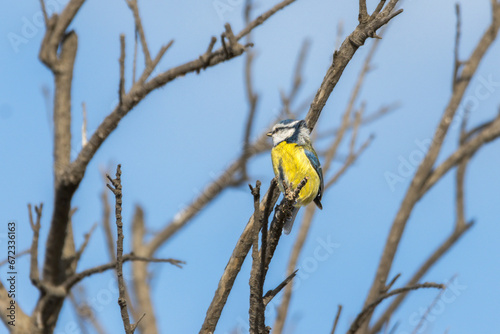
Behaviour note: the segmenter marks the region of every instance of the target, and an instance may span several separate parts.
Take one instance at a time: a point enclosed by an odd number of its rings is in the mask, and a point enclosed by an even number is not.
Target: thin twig
[[[77,314],[79,321],[79,326],[82,330],[86,330],[85,323],[87,320],[93,327],[95,333],[102,334],[106,334],[100,322],[97,320],[92,307],[88,303],[84,301],[86,295],[87,295],[83,285],[78,286],[69,293],[69,298],[71,303]]]
[[[119,90],[118,95],[119,93],[119,105],[121,106],[123,103],[123,98],[125,95],[125,63],[124,65],[125,59],[125,35],[121,34],[120,37],[120,56],[119,61],[120,73]]]
[[[115,269],[117,265],[117,261],[113,261],[108,263],[85,270],[70,277],[61,285],[67,290],[68,290],[77,283],[86,278],[98,273],[101,273],[111,269]],[[169,263],[179,268],[182,268],[182,265],[186,263],[180,260],[172,259],[165,259],[149,258],[145,257],[137,256],[133,254],[127,254],[122,256],[123,263],[130,261],[139,261],[157,263]]]
[[[272,8],[261,15],[247,25],[240,33],[235,36],[236,40],[238,41],[245,36],[250,33],[253,29],[262,24],[273,15],[280,10],[284,8],[294,2],[296,1],[294,0],[286,0],[279,3]]]
[[[39,273],[38,264],[38,248],[39,234],[41,226],[41,218],[43,207],[43,202],[39,206],[35,206],[36,222],[33,218],[31,204],[28,204],[29,218],[30,225],[32,229],[33,233],[32,243],[30,251],[31,256],[30,261],[30,280],[35,286],[39,288],[40,277]]]
[[[264,304],[265,305],[267,306],[270,301],[285,287],[289,284],[296,275],[298,271],[298,269],[292,273],[281,283],[274,289],[269,291],[265,294],[263,298]]]
[[[40,0],[41,9],[43,14],[45,25],[46,27],[48,24],[49,19],[48,17],[47,10],[46,12],[45,0]]]
[[[338,323],[342,309],[342,305],[338,305],[338,307],[336,315],[333,326],[331,332],[331,334],[335,334],[335,333]]]
[[[401,288],[395,289],[380,296],[373,302],[364,307],[364,309],[360,312],[351,325],[351,326],[347,333],[350,334],[354,334],[360,327],[368,318],[369,314],[384,300],[392,296],[410,291],[419,289],[424,288],[431,288],[444,289],[446,285],[434,283],[427,283],[418,284]]]
[[[150,67],[152,63],[151,57],[147,43],[141,19],[139,12],[137,0],[126,0],[127,4],[131,10],[133,14],[135,25],[135,29],[138,33],[140,38],[142,49],[144,54],[145,62],[145,67]]]
[[[76,251],[74,260],[75,264],[76,265],[80,259],[88,244],[90,240],[90,238],[93,232],[97,226],[97,224],[94,224],[91,228],[89,232],[84,235],[84,241],[78,250],[79,251]]]
[[[249,185],[253,197],[254,205],[254,218],[256,222],[254,225],[252,248],[252,265],[249,283],[250,289],[250,301],[249,314],[250,334],[260,334],[266,332],[265,319],[265,309],[262,297],[263,293],[264,274],[262,270],[261,262],[261,258],[259,255],[259,233],[261,226],[260,194],[261,182],[257,180],[255,188]]]
[[[138,44],[138,33],[137,26],[134,30],[134,50],[133,59],[132,78],[132,83],[133,85],[136,81],[137,69],[137,64]]]
[[[30,247],[18,253],[16,253],[16,259],[18,259],[23,256],[31,253],[31,247]],[[9,258],[7,256],[7,258],[1,261],[0,262],[0,267],[8,263],[9,262]]]
[[[416,284],[433,266],[462,236],[466,232],[474,225],[471,221],[463,228],[459,230],[455,229],[436,249],[422,264],[405,285],[409,286]],[[380,331],[384,324],[388,322],[391,316],[404,300],[408,294],[406,293],[401,293],[391,303],[370,329],[368,333],[375,334]]]
[[[461,65],[461,63],[459,59],[459,50],[461,30],[461,21],[460,8],[460,4],[457,2],[455,6],[456,18],[456,34],[455,38],[454,57],[454,68],[452,84],[452,90],[455,91],[456,85],[459,80],[459,69]]]
[[[108,200],[108,192],[106,188],[104,188],[101,194],[101,202],[103,206],[102,221],[102,226],[104,231],[107,251],[111,261],[115,261],[116,257],[115,252],[115,243],[111,227],[110,214],[111,216],[111,209]],[[105,174],[103,171],[103,176],[105,179]]]
[[[252,215],[243,232],[238,240],[218,285],[215,295],[208,309],[204,322],[199,334],[206,334],[214,332],[230,292],[231,292],[234,282],[251,247],[253,241],[254,225],[258,223]],[[263,197],[260,204],[260,208],[264,215],[262,219],[266,220],[279,196],[279,191],[276,191],[277,187],[277,181],[273,179],[268,191]]]
[[[131,324],[127,308],[127,302],[125,296],[125,283],[123,277],[123,241],[124,237],[123,232],[123,225],[121,212],[122,210],[122,196],[121,173],[121,165],[118,164],[116,172],[116,178],[112,179],[108,174],[107,177],[110,182],[106,185],[113,193],[115,196],[115,214],[117,230],[117,244],[116,267],[116,272],[118,280],[118,286],[119,294],[118,303],[120,307],[122,320],[126,334],[133,334],[134,331]]]
[[[449,285],[455,278],[455,276],[454,276],[446,283],[445,288],[445,289],[441,289],[437,295],[421,317],[416,327],[413,329],[412,334],[417,334],[421,331],[418,330],[421,328],[430,312],[434,307],[440,299],[443,294],[446,290]]]
[[[320,87],[317,92],[306,117],[306,121],[311,132],[314,128],[323,108],[346,67],[359,47],[370,37],[378,37],[376,31],[402,12],[402,9],[391,12],[398,0],[392,1],[387,5],[383,12],[371,15],[364,23],[360,23],[356,28],[346,39],[339,49],[340,50],[334,52],[333,62],[326,74]],[[360,17],[364,14],[360,12]]]

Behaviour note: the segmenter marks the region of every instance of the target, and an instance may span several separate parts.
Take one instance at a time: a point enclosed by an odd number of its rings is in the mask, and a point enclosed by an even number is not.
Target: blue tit
[[[309,177],[306,185],[302,188],[294,205],[294,210],[290,219],[288,219],[283,228],[285,234],[289,234],[291,230],[296,216],[300,207],[305,206],[314,201],[317,206],[322,209],[321,199],[324,186],[322,170],[318,157],[312,145],[310,137],[310,132],[304,120],[292,120],[288,119],[277,123],[267,135],[273,138],[273,146],[271,153],[272,161],[274,172],[278,180],[279,189],[284,193],[283,183],[294,188],[306,177]]]

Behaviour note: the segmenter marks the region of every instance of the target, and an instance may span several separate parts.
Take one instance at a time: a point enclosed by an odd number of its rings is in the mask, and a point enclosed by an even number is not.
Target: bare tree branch
[[[104,231],[107,251],[111,261],[114,262],[116,258],[115,248],[114,244],[115,244],[114,238],[112,233],[110,217],[111,213],[111,209],[108,200],[108,191],[106,186],[101,193],[101,202],[103,206],[102,222],[102,226]],[[103,171],[103,177],[106,179],[105,173]]]
[[[199,334],[204,334],[213,333],[234,283],[234,282],[249,251],[253,241],[252,235],[253,235],[255,220],[254,216],[252,215],[236,245],[220,280],[214,297],[208,309],[204,322]],[[269,189],[262,199],[260,206],[260,210],[264,213],[262,219],[266,220],[268,217],[279,196],[279,192],[276,192],[277,184],[274,178]]]
[[[432,171],[430,173],[422,186],[420,193],[421,196],[426,192],[452,168],[457,165],[466,158],[469,158],[477,152],[483,145],[492,141],[500,136],[500,116],[498,116],[492,123],[481,131],[472,139],[462,145],[442,163]]]
[[[31,253],[31,247],[20,252],[16,253],[16,259],[18,259],[23,256]],[[0,267],[8,263],[8,258],[4,259],[5,260],[0,261]]]
[[[446,288],[439,291],[439,292],[420,319],[419,322],[412,332],[412,334],[418,334],[420,329],[423,324],[423,323],[429,314],[429,312],[433,309],[437,302],[438,302],[448,286],[450,282],[452,282],[454,278],[453,278],[446,284]]]
[[[16,308],[15,319],[15,330],[19,333],[34,333],[38,334],[40,332],[36,325],[35,321],[23,311],[21,307],[17,303]],[[0,280],[0,308],[3,310],[8,310],[11,305],[10,302],[9,292],[5,288],[2,282]],[[4,324],[8,328],[12,328],[9,324],[10,321],[14,320],[9,317],[11,315],[6,311],[4,312],[0,312],[0,318]]]
[[[115,269],[117,264],[115,260],[106,264],[87,269],[68,278],[62,285],[64,289],[68,290],[76,284],[85,278],[111,269]],[[123,263],[130,261],[155,262],[153,263],[169,263],[179,268],[182,268],[182,264],[186,263],[183,261],[172,259],[163,259],[149,258],[133,255],[135,254],[127,254],[123,256]]]
[[[211,41],[208,53],[199,58],[168,70],[147,81],[146,79],[152,71],[153,66],[147,67],[141,77],[124,96],[121,105],[116,106],[111,114],[109,114],[89,140],[88,144],[83,148],[66,172],[67,181],[73,184],[76,189],[84,174],[86,167],[94,155],[97,150],[108,136],[117,126],[120,120],[147,95],[154,90],[188,73],[195,72],[215,65],[240,55],[245,51],[244,47],[234,43],[250,32],[254,28],[262,23],[279,10],[294,1],[285,1],[274,7],[253,21],[236,36],[231,38],[233,42],[232,49],[229,55],[221,48],[214,51],[210,50],[215,42]],[[175,219],[162,231],[156,234],[149,246],[149,255],[152,255],[161,244],[186,223],[202,208],[209,202],[204,199],[199,199],[196,204],[198,209],[185,212],[178,216],[180,220]],[[171,43],[160,51],[157,57],[152,63],[154,66],[158,62],[162,55],[168,48]],[[220,186],[213,184],[213,191],[212,192],[214,196],[218,194]],[[229,26],[226,26],[226,35],[228,30]]]
[[[229,33],[231,28],[226,25],[226,34],[230,41],[230,55],[221,48],[215,51],[211,50],[215,42],[211,41],[208,55],[171,69],[149,80],[150,75],[172,42],[161,48],[156,57],[148,63],[138,81],[133,84],[129,92],[125,93],[123,82],[120,90],[123,94],[120,102],[96,130],[74,161],[70,163],[71,141],[71,92],[72,76],[77,47],[77,35],[74,31],[67,32],[68,27],[83,4],[85,0],[70,0],[60,15],[53,15],[47,23],[47,29],[40,49],[39,58],[52,71],[55,78],[54,133],[55,204],[50,227],[43,270],[44,286],[58,286],[72,273],[69,266],[63,275],[62,266],[66,264],[62,259],[66,239],[69,247],[73,237],[69,223],[71,200],[85,173],[88,164],[101,144],[117,126],[119,121],[150,92],[183,75],[210,67],[240,55],[245,51],[245,47],[237,43],[238,38]],[[41,326],[48,329],[54,328],[62,303],[62,294],[49,293],[45,296],[41,296],[34,311],[42,315]],[[262,17],[250,23],[251,27],[247,27],[243,34],[247,33],[262,22]],[[264,13],[266,19],[270,17],[275,10]],[[139,12],[133,8],[134,14]],[[156,250],[152,246],[149,250]]]
[[[145,66],[148,67],[152,66],[152,61],[151,57],[147,43],[141,19],[139,12],[137,0],[126,0],[127,4],[133,13],[135,25],[135,29],[139,35],[142,48],[145,60]]]
[[[465,159],[457,166],[456,179],[456,197],[455,204],[456,210],[455,227],[453,231],[427,259],[423,263],[406,284],[408,286],[418,283],[427,272],[460,238],[473,224],[472,222],[465,224],[464,188],[465,170],[469,159]],[[403,292],[397,296],[369,330],[369,334],[374,334],[380,331],[384,324],[388,324],[389,320],[391,316],[401,304],[408,294]],[[467,112],[462,121],[459,140],[459,144],[462,145],[466,139],[466,125],[468,114]]]
[[[30,261],[30,279],[33,285],[39,287],[40,276],[38,266],[38,248],[39,234],[41,226],[41,218],[43,207],[43,202],[39,206],[35,206],[36,222],[33,218],[31,204],[28,204],[29,218],[30,225],[32,229],[33,233],[32,243],[30,251],[31,256]]]
[[[500,124],[486,132],[483,136],[479,136],[463,146],[437,169],[438,171],[431,172],[436,160],[452,120],[468,86],[470,81],[477,69],[481,60],[495,39],[500,25],[498,20],[494,20],[484,34],[467,62],[465,63],[461,73],[461,80],[455,85],[455,89],[444,112],[427,153],[416,172],[395,218],[375,275],[370,291],[365,302],[365,307],[377,300],[382,286],[385,282],[392,265],[393,260],[410,214],[418,200],[422,197],[423,193],[451,168],[450,162],[458,163],[460,159],[479,148],[478,144],[494,138],[494,132],[499,128]],[[494,17],[500,17],[500,4],[494,7]],[[368,318],[366,324],[370,323]]]
[[[292,273],[281,283],[274,289],[273,290],[269,290],[263,297],[264,305],[267,306],[272,299],[285,287],[289,284],[296,275],[298,271],[298,269]]]
[[[284,8],[294,2],[296,1],[294,0],[286,0],[279,3],[272,8],[261,15],[251,22],[238,34],[235,37],[237,41],[239,40],[251,32],[253,29],[262,24],[273,15],[280,10]]]
[[[125,94],[125,35],[121,34],[120,37],[120,54],[119,63],[120,71],[119,88],[118,92],[119,100],[119,105],[122,105],[123,101],[123,98]]]
[[[380,296],[373,302],[364,307],[364,309],[360,312],[351,325],[351,326],[347,333],[350,334],[354,334],[368,318],[370,313],[384,300],[392,296],[410,291],[419,289],[424,288],[432,288],[443,289],[446,287],[442,284],[432,283],[427,283],[417,284],[413,285],[402,288],[395,289]]]
[[[122,210],[122,196],[121,173],[121,166],[119,163],[116,170],[116,178],[112,179],[108,174],[107,177],[110,182],[106,185],[113,193],[115,196],[115,212],[117,231],[117,244],[116,267],[116,272],[118,280],[118,288],[119,292],[118,303],[120,307],[123,323],[126,334],[133,334],[134,332],[135,326],[131,324],[127,308],[127,302],[125,296],[125,283],[123,277],[123,241],[124,237],[123,232],[123,225],[121,212]]]
[[[44,19],[45,26],[47,27],[48,25],[49,20],[48,15],[46,10],[45,1],[46,0],[40,0],[40,4],[42,12]]]
[[[335,334],[335,333],[340,316],[342,309],[342,305],[338,305],[338,307],[336,315],[333,326],[331,332],[331,334]]]
[[[459,47],[460,43],[461,27],[460,4],[456,3],[455,7],[456,11],[456,20],[457,18],[456,25],[455,47],[454,52],[454,68],[452,84],[452,90],[454,91],[456,87],[456,84],[459,80],[459,71],[460,67],[462,64],[459,59]]]
[[[69,295],[69,299],[71,303],[77,314],[77,318],[79,319],[79,326],[83,333],[89,333],[86,329],[86,323],[89,323],[92,327],[95,333],[102,334],[106,334],[100,322],[97,320],[93,310],[84,300],[85,295],[86,297],[86,292],[83,286],[81,285],[75,288]]]
[[[261,258],[259,255],[259,230],[260,232],[262,222],[260,206],[260,190],[261,182],[257,180],[255,188],[249,185],[254,201],[254,218],[257,223],[254,224],[254,229],[252,239],[252,265],[249,283],[250,289],[250,302],[249,315],[250,333],[255,334],[268,333],[266,329],[264,312],[265,308],[263,300],[263,291],[264,275],[261,264]]]
[[[392,12],[397,0],[390,1],[382,12],[373,14],[364,22],[359,24],[356,28],[344,41],[338,51],[335,50],[332,65],[328,70],[319,89],[318,90],[307,115],[306,121],[310,130],[312,131],[316,123],[325,104],[334,88],[338,82],[344,70],[358,48],[363,45],[368,38],[377,36],[376,31],[391,20],[394,17],[402,12],[402,9]]]

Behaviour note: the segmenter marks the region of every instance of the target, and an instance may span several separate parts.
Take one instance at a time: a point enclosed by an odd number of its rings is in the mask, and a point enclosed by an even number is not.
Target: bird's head
[[[280,122],[273,126],[272,130],[266,135],[272,137],[273,141],[273,145],[275,146],[284,141],[291,143],[295,143],[299,145],[303,145],[311,141],[309,136],[310,132],[304,120],[294,120],[288,119]]]

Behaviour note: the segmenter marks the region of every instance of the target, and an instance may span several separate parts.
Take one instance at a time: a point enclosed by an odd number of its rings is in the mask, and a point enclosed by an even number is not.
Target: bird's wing
[[[314,149],[312,146],[308,146],[310,147],[305,146],[304,148],[304,152],[308,158],[318,175],[320,180],[320,184],[319,188],[318,193],[314,201],[321,210],[322,208],[321,199],[323,190],[324,188],[324,183],[322,169],[317,155]]]

